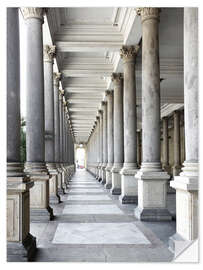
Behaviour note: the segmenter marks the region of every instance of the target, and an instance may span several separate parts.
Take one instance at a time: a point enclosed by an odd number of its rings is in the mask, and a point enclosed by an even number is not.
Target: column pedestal
[[[55,163],[47,163],[46,166],[51,177],[49,181],[49,200],[51,204],[60,203],[61,201],[61,199],[58,193],[58,173],[57,168]]]
[[[47,171],[45,164],[46,163],[26,163],[25,168],[25,172],[35,184],[33,188],[31,189],[30,194],[30,220],[33,222],[45,222],[51,220],[53,220],[54,216],[53,214],[53,210],[49,205],[49,182],[50,176]]]
[[[111,189],[112,187],[112,172],[111,172],[113,164],[107,164],[106,171],[106,181],[105,188],[107,189]]]
[[[114,162],[114,165],[111,172],[112,172],[112,186],[111,191],[112,195],[120,195],[121,193],[121,177],[120,172],[122,168],[123,163],[119,164],[115,164]]]
[[[175,176],[173,181],[170,182],[170,186],[176,190],[176,229],[177,233],[171,237],[170,236],[169,242],[169,246],[170,250],[174,252],[176,256],[192,241],[198,238],[198,163],[190,163],[184,162],[184,166],[183,171],[179,176]]]
[[[102,180],[101,179],[101,184],[105,185],[106,183],[106,170],[107,164],[102,164],[101,172],[101,176]]]
[[[58,180],[58,194],[65,194],[65,191],[63,187],[62,176],[62,170],[60,164],[57,164],[57,168],[58,174],[57,176]]]
[[[29,206],[30,192],[29,190],[34,186],[34,182],[27,177],[23,175],[22,170],[22,165],[19,163],[7,163],[9,173],[7,179],[7,261],[12,262],[17,262],[30,261],[34,257],[36,250],[36,238],[32,236],[29,232],[30,226],[30,210]],[[20,170],[21,172],[19,176],[16,172]]]
[[[135,210],[135,215],[139,220],[146,221],[169,221],[173,218],[166,207],[167,183],[170,178],[168,174],[160,169],[160,163],[142,163],[142,166],[135,176],[138,182],[138,206]]]
[[[134,177],[138,170],[139,169],[133,169],[125,168],[125,167],[120,171],[121,177],[121,195],[119,198],[119,199],[122,203],[123,204],[137,204],[138,198],[138,186],[137,179]]]
[[[100,164],[99,167],[99,176],[98,180],[99,182],[102,181],[102,164]]]

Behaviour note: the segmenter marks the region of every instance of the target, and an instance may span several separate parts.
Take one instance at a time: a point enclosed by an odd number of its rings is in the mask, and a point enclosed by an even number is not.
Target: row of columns
[[[177,110],[173,112],[173,148],[174,152],[173,157],[174,163],[172,169],[172,173],[173,177],[179,175],[181,168],[181,146],[180,127],[180,116],[181,112]],[[168,172],[170,171],[169,160],[169,117],[163,117],[162,122],[163,128],[162,126],[163,136],[163,156],[162,165],[163,169],[167,171]]]
[[[168,123],[166,118],[163,119],[163,138],[164,158],[162,167],[160,152],[160,75],[159,52],[159,19],[160,8],[141,8],[136,11],[141,16],[142,26],[142,132],[137,133],[135,69],[135,61],[139,46],[123,46],[121,52],[124,74],[112,74],[114,90],[111,94],[112,98],[106,98],[98,112],[96,124],[99,131],[99,136],[90,136],[88,145],[93,143],[92,137],[99,145],[99,152],[92,147],[93,151],[87,154],[98,153],[98,158],[87,164],[87,169],[95,175],[97,179],[106,184],[106,188],[111,189],[111,193],[119,195],[122,203],[138,203],[134,214],[139,220],[162,221],[173,219],[167,208],[166,202],[167,194],[167,186],[170,176],[167,172],[169,150],[168,141]],[[180,118],[178,110],[174,112],[174,165],[173,170],[174,178],[170,186],[176,189],[176,198],[177,234],[171,238],[173,245],[180,239],[192,240],[197,237],[197,208],[198,190],[197,186],[198,172],[198,85],[197,24],[197,8],[184,8],[184,68],[185,130],[186,160],[179,177],[180,167]],[[140,137],[142,133],[142,153],[140,153]],[[142,159],[141,167],[137,158]],[[106,175],[104,172],[106,166]],[[111,108],[113,103],[113,111]]]
[[[59,90],[60,73],[53,73],[53,59],[55,55],[56,46],[45,45],[43,48],[42,35],[42,28],[44,8],[22,8],[21,11],[26,22],[27,61],[26,66],[26,159],[25,167],[20,161],[20,88],[19,33],[19,27],[18,8],[7,8],[7,65],[8,69],[7,78],[7,162],[7,229],[8,251],[7,253],[9,261],[21,261],[31,259],[36,249],[36,238],[29,233],[30,227],[30,221],[48,221],[54,218],[52,206],[50,208],[50,203],[60,203],[60,193],[64,193],[68,181],[74,172],[74,142],[70,131],[67,108],[67,103],[64,97],[64,91]]]

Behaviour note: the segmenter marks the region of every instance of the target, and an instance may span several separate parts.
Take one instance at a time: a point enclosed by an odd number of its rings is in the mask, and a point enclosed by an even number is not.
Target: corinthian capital
[[[36,18],[42,20],[43,23],[43,16],[45,12],[45,9],[44,8],[28,7],[24,7],[20,9],[25,20],[29,19],[30,18]]]
[[[115,83],[120,84],[122,81],[123,77],[122,73],[112,73],[111,78],[112,81],[115,85]]]
[[[61,73],[58,73],[54,72],[53,75],[54,84],[58,86],[61,76]]]
[[[125,61],[135,61],[135,57],[137,54],[140,47],[138,46],[140,45],[136,45],[134,46],[122,46],[122,48],[120,50],[120,54],[121,58]]]
[[[159,8],[155,8],[149,7],[151,8],[144,7],[146,8],[138,8],[136,9],[137,15],[141,16],[142,23],[146,20],[151,19],[155,19],[159,21],[159,17],[161,16],[159,16],[161,9]]]
[[[45,62],[49,62],[53,63],[53,59],[55,55],[56,50],[56,46],[55,45],[51,46],[53,45],[44,45],[43,52],[44,56],[44,60]]]
[[[63,100],[63,98],[65,91],[63,89],[59,89],[59,99],[62,100]]]

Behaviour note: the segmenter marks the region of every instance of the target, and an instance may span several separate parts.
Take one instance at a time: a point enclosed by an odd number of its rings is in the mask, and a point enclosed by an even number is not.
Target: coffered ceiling
[[[135,8],[97,8],[82,7],[80,8],[49,8],[47,14],[47,19],[53,44],[57,46],[57,54],[56,59],[58,67],[62,75],[62,86],[65,91],[65,96],[68,102],[68,108],[71,125],[76,143],[87,142],[89,136],[92,130],[101,101],[104,99],[104,94],[107,89],[113,89],[111,78],[112,72],[123,72],[122,60],[120,58],[119,51],[122,45],[130,45],[141,44],[141,23],[140,19],[136,14]],[[176,103],[179,104],[183,103],[183,8],[163,8],[160,17],[160,65],[162,82],[161,83],[161,101],[166,114],[166,103],[168,108],[173,108],[168,105]],[[141,48],[137,57],[136,70],[138,129],[141,125]]]

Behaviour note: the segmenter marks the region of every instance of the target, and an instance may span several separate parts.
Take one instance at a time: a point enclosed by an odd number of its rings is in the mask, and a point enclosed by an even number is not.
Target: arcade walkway
[[[168,237],[175,233],[175,222],[141,222],[136,219],[134,215],[134,211],[135,205],[122,205],[119,201],[117,196],[113,196],[90,174],[84,170],[77,170],[70,183],[69,188],[62,197],[62,203],[53,205],[55,219],[46,223],[31,223],[31,234],[37,238],[37,244],[38,250],[34,261],[42,261],[91,262],[165,262],[172,261],[173,255],[168,249]]]

